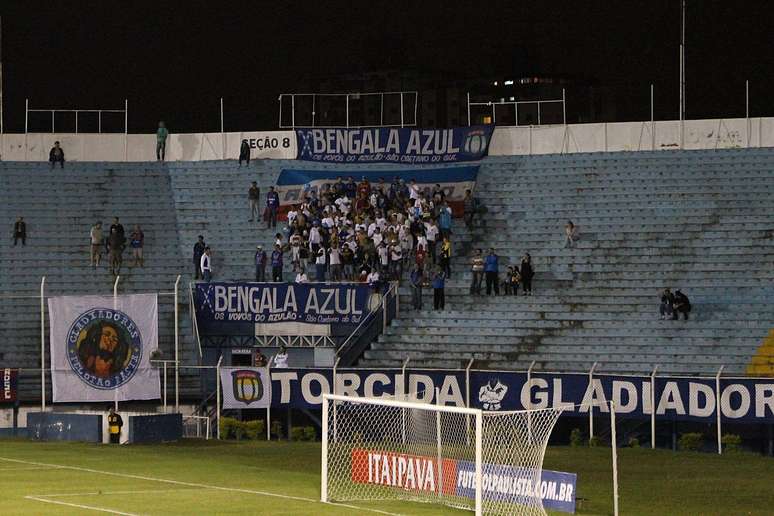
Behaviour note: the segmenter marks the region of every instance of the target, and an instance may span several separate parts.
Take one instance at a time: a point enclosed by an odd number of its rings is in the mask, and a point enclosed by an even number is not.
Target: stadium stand
[[[0,218],[8,229],[6,236],[10,237],[13,223],[20,214],[27,220],[27,245],[14,247],[9,237],[0,248],[0,334],[2,338],[0,349],[0,363],[8,366],[34,369],[40,367],[40,305],[39,297],[41,277],[46,276],[46,295],[100,294],[109,296],[113,291],[113,278],[107,270],[107,258],[104,254],[101,267],[94,269],[89,265],[89,230],[96,221],[101,221],[106,234],[114,216],[119,216],[128,237],[134,224],[140,224],[145,234],[145,268],[128,268],[130,250],[125,251],[119,287],[119,293],[173,292],[176,275],[183,272],[175,209],[168,171],[155,164],[97,163],[68,163],[65,169],[50,170],[47,164],[4,162],[0,165],[0,189],[3,193],[3,201],[0,205]],[[174,304],[172,295],[161,295],[159,299],[159,346],[167,360],[174,357]],[[182,353],[187,364],[199,354],[194,348],[187,305],[187,282],[181,280],[180,312]],[[20,396],[26,400],[40,399],[39,373],[29,373],[20,377]],[[181,388],[185,394],[199,393],[198,376],[181,370]],[[51,399],[49,381],[47,397]]]
[[[455,237],[454,277],[447,285],[447,311],[414,313],[405,310],[358,364],[366,367],[395,366],[408,356],[414,364],[429,367],[461,367],[474,357],[477,367],[527,368],[534,359],[539,370],[584,371],[597,361],[603,371],[648,373],[658,363],[662,372],[686,374],[714,373],[722,363],[727,373],[773,374],[772,347],[760,346],[774,323],[773,221],[774,151],[748,150],[556,155],[485,159],[479,175],[477,193],[489,211],[478,223],[472,239],[463,229]],[[500,270],[530,251],[536,272],[533,297],[472,297],[467,294],[471,276],[468,258],[471,247],[495,247],[501,258]],[[658,314],[659,294],[664,287],[679,288],[690,296],[694,307],[690,321],[662,321]],[[564,248],[563,225],[570,219],[580,226],[580,239],[573,250]],[[403,288],[402,306],[410,306],[409,291]]]
[[[585,371],[596,361],[604,372],[649,373],[657,363],[663,373],[684,374],[714,373],[722,363],[728,373],[774,374],[772,343],[774,284],[774,201],[774,150],[690,151],[491,157],[482,162],[476,193],[488,210],[468,231],[461,220],[454,220],[452,279],[447,282],[447,310],[412,312],[407,282],[402,283],[400,315],[358,363],[365,367],[395,366],[408,356],[415,367],[460,367],[473,357],[477,367],[512,369],[528,367],[534,359],[539,370]],[[10,237],[0,248],[0,336],[0,362],[15,367],[39,367],[40,324],[38,295],[41,276],[47,276],[47,295],[112,293],[112,278],[104,266],[94,271],[88,263],[88,229],[98,219],[107,227],[116,214],[129,232],[134,223],[140,223],[146,235],[146,268],[122,270],[120,293],[172,291],[176,274],[182,274],[180,317],[183,364],[200,361],[188,318],[187,284],[192,275],[192,246],[200,233],[213,249],[214,277],[218,280],[252,280],[255,244],[269,245],[283,226],[267,230],[263,222],[250,223],[246,189],[254,179],[261,189],[261,201],[283,167],[298,166],[297,161],[257,160],[247,169],[237,168],[234,161],[151,163],[68,163],[66,170],[50,170],[47,164],[0,162],[0,186],[5,194],[0,214]],[[501,274],[525,252],[531,253],[536,271],[533,297],[470,297],[470,252],[475,248],[497,248]],[[694,305],[690,321],[662,321],[658,314],[659,293],[664,287],[681,288]],[[172,300],[160,297],[160,341],[166,359],[172,356]],[[10,231],[18,214],[28,222],[27,248],[12,247]],[[565,248],[563,226],[570,218],[580,227],[580,238],[573,249]],[[182,370],[182,395],[199,395],[198,375]],[[39,395],[36,380],[23,378],[21,395],[29,401]],[[388,165],[363,167],[391,171]],[[285,261],[286,279],[290,279],[290,263]]]

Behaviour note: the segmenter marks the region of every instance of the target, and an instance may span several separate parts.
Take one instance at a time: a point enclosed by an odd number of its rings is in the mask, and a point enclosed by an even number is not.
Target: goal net
[[[325,395],[323,400],[322,501],[399,500],[434,503],[473,511],[477,514],[496,514],[545,515],[540,496],[542,462],[550,433],[562,409],[509,412],[485,412],[480,410],[382,399]]]

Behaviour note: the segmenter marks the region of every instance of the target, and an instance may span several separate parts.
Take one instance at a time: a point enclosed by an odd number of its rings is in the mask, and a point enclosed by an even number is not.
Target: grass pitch
[[[118,514],[260,514],[295,515],[330,514],[342,515],[393,514],[471,514],[438,506],[400,502],[352,502],[349,506],[319,504],[320,443],[255,442],[230,443],[187,441],[178,444],[123,446],[2,440],[0,444],[0,514],[9,515],[89,514],[99,512]],[[761,515],[774,513],[774,459],[745,454],[719,456],[707,454],[641,449],[619,450],[620,514],[687,515]],[[612,514],[612,490],[610,449],[553,447],[547,453],[545,468],[578,473],[578,513],[583,514]]]

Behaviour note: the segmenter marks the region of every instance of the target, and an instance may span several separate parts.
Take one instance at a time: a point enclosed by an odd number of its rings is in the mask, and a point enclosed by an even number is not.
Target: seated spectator
[[[565,247],[573,248],[575,240],[577,240],[578,236],[578,227],[574,225],[570,219],[565,226]]]
[[[307,276],[303,268],[299,270],[299,271],[296,275],[295,279],[295,283],[306,283],[309,281]]]
[[[58,161],[60,164],[60,168],[63,169],[64,167],[65,158],[63,149],[60,146],[60,142],[56,141],[49,154],[49,161],[51,165],[51,169],[53,169]]]
[[[674,297],[670,290],[671,289],[666,288],[663,292],[661,297],[661,301],[660,310],[661,319],[664,320],[673,318]]]
[[[674,298],[673,313],[673,319],[676,320],[679,318],[679,314],[682,313],[684,316],[684,320],[687,321],[689,317],[687,316],[691,310],[691,305],[688,297],[679,290],[676,290],[673,297]]]

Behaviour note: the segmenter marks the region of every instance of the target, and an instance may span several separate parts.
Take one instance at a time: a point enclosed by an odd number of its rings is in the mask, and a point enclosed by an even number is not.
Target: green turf
[[[331,514],[352,515],[369,513],[361,509],[319,504],[320,443],[228,443],[187,441],[180,444],[114,447],[102,445],[1,440],[0,457],[49,464],[72,466],[92,471],[53,468],[0,460],[0,510],[1,514],[56,514],[97,513],[82,506],[133,514]],[[774,460],[753,455],[717,455],[633,449],[624,449],[619,452],[621,514],[686,515],[772,514],[774,506]],[[545,464],[547,468],[578,473],[578,509],[581,514],[612,514],[612,487],[609,448],[549,448]],[[432,505],[397,502],[353,503],[358,507],[405,514],[468,514]],[[148,477],[144,479],[106,475],[105,471]],[[56,505],[25,497],[30,496],[73,505]],[[268,492],[302,499],[286,499],[269,496]],[[164,483],[157,479],[175,480],[186,484]]]

